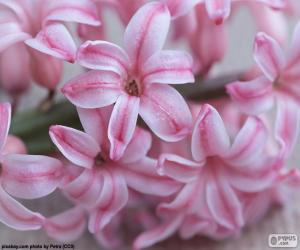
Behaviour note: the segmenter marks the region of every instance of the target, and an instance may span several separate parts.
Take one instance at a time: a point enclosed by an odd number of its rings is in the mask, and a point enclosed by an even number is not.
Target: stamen
[[[101,154],[100,152],[95,158],[94,162],[95,166],[101,166],[104,162],[105,164],[105,159],[104,158]]]
[[[140,96],[139,86],[138,85],[136,81],[134,80],[132,80],[128,82],[127,83],[125,86],[125,90],[129,95],[136,96]]]

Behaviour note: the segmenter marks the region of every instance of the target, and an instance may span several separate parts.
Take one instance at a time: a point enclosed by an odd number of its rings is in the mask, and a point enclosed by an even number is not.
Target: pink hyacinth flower
[[[161,177],[156,174],[155,169],[156,160],[145,157],[151,145],[151,137],[150,133],[140,128],[136,128],[123,157],[116,161],[110,158],[110,150],[111,146],[107,137],[107,130],[112,110],[111,106],[99,109],[78,109],[79,116],[86,133],[70,128],[56,125],[50,128],[50,136],[52,140],[64,156],[74,164],[84,168],[84,170],[80,175],[61,187],[64,193],[69,199],[87,210],[90,214],[89,223],[89,232],[96,233],[102,231],[110,222],[113,217],[127,204],[128,198],[128,187],[146,194],[153,194],[161,196],[167,196],[177,191],[180,185],[166,177]]]
[[[14,137],[7,137],[10,124],[11,108],[9,103],[2,103],[0,106],[0,177],[0,221],[5,224],[17,230],[36,230],[41,228],[44,222],[44,218],[41,214],[30,211],[17,201],[10,196],[11,195],[19,198],[30,199],[38,198],[47,195],[56,189],[61,179],[61,162],[51,157],[34,155],[25,155],[25,150],[24,146],[20,140]]]
[[[62,71],[62,61],[58,59],[74,62],[75,58],[76,48],[75,44],[68,30],[61,22],[76,22],[91,25],[100,25],[93,3],[89,0],[44,0],[46,1],[32,0],[27,1],[19,0],[0,0],[0,7],[1,12],[0,23],[0,66],[1,78],[6,89],[11,93],[19,93],[23,91],[28,87],[31,78],[39,84],[49,89],[54,89],[60,79]],[[28,46],[23,43],[24,41]]]
[[[187,53],[178,51],[161,51],[169,29],[170,15],[165,5],[158,2],[152,2],[145,5],[133,16],[126,29],[124,37],[125,51],[118,46],[104,41],[87,41],[79,48],[77,59],[80,64],[92,70],[77,77],[65,85],[62,90],[65,96],[75,105],[82,108],[99,108],[115,103],[108,129],[108,134],[111,145],[110,158],[117,160],[122,156],[133,135],[137,120],[139,114],[155,134],[166,141],[176,141],[185,137],[189,132],[192,121],[190,111],[182,96],[167,84],[179,84],[193,82],[192,63],[191,57]]]
[[[179,230],[181,237],[187,239],[197,235],[204,235],[216,239],[220,239],[237,234],[244,225],[246,220],[243,204],[243,194],[257,194],[277,185],[290,175],[295,176],[300,175],[293,170],[287,172],[289,173],[282,176],[282,159],[270,156],[266,150],[267,131],[263,123],[259,118],[253,117],[248,118],[236,136],[232,143],[222,120],[217,111],[211,106],[206,104],[202,106],[193,131],[191,141],[191,149],[192,159],[187,158],[188,154],[182,148],[182,154],[178,154],[179,147],[174,148],[176,153],[163,153],[158,159],[158,170],[161,175],[167,176],[184,184],[184,186],[173,201],[159,204],[157,212],[164,219],[162,224],[140,235],[133,244],[135,249],[143,248],[165,239]]]

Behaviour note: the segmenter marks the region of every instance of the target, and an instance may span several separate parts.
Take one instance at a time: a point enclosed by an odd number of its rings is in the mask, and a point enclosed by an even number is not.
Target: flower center
[[[96,166],[100,166],[104,164],[105,163],[105,159],[100,152],[95,158],[94,161],[94,165]]]
[[[140,88],[136,80],[132,79],[133,80],[128,81],[125,86],[125,90],[129,95],[134,96],[140,96]]]

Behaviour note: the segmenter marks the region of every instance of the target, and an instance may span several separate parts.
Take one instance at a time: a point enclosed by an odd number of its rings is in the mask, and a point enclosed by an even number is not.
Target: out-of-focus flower
[[[178,230],[182,238],[187,239],[197,235],[204,235],[216,239],[220,239],[237,234],[254,213],[249,210],[245,215],[245,196],[249,200],[249,193],[254,203],[255,195],[265,192],[281,183],[288,178],[297,178],[299,183],[299,173],[295,170],[282,171],[283,163],[280,155],[275,157],[266,152],[267,130],[262,121],[256,117],[249,117],[240,130],[231,144],[224,123],[216,110],[208,104],[202,106],[191,137],[191,147],[192,161],[187,155],[186,151],[181,146],[182,154],[178,154],[179,148],[176,148],[177,154],[167,153],[161,154],[158,161],[158,170],[161,175],[167,176],[185,185],[172,202],[161,203],[158,207],[157,214],[164,219],[162,224],[140,235],[133,244],[135,249],[147,247],[170,236]],[[256,212],[257,217],[262,216],[271,202],[261,202],[257,197],[256,206],[262,209]]]
[[[57,59],[62,59],[71,62],[75,61],[76,46],[68,30],[61,22],[77,22],[92,25],[99,25],[98,17],[93,4],[90,0],[47,0],[43,1],[35,0],[0,0],[0,7],[1,12],[0,23],[0,64],[1,80],[4,87],[12,94],[19,94],[27,88],[30,82],[31,78],[39,84],[49,89],[54,89],[58,83],[60,79],[62,71],[62,61]],[[24,40],[27,45],[24,44]]]
[[[48,156],[28,155],[24,154],[26,150],[20,140],[14,137],[7,137],[10,124],[11,110],[10,104],[6,103],[2,103],[0,106],[0,164],[0,221],[13,228],[19,230],[33,230],[40,229],[44,222],[44,218],[41,214],[32,212],[26,208],[17,201],[13,199],[10,195],[20,198],[31,199],[42,197],[47,195],[56,189],[61,179],[61,162]]]
[[[50,135],[54,143],[65,157],[75,164],[86,169],[80,175],[61,187],[65,195],[72,201],[86,209],[89,213],[89,232],[96,233],[104,229],[115,215],[127,204],[128,198],[128,187],[146,194],[152,194],[162,196],[167,196],[175,192],[180,188],[180,184],[166,177],[162,177],[158,176],[155,170],[156,160],[145,157],[151,145],[151,137],[150,133],[140,128],[136,128],[123,157],[115,162],[109,155],[111,145],[107,137],[107,129],[109,125],[109,118],[113,108],[110,106],[99,109],[78,109],[79,116],[86,133],[66,127],[57,125],[50,128]]]
[[[110,157],[116,160],[121,157],[133,135],[137,120],[139,114],[155,134],[166,141],[175,141],[184,138],[189,132],[192,121],[190,111],[182,96],[167,84],[179,84],[193,82],[194,78],[192,71],[192,59],[187,53],[176,51],[161,51],[169,28],[170,18],[169,12],[164,4],[157,2],[152,2],[145,5],[133,16],[126,29],[124,37],[125,51],[116,45],[103,41],[88,41],[80,47],[77,56],[78,62],[83,66],[93,70],[76,77],[65,85],[62,90],[65,96],[75,105],[82,108],[99,108],[115,103],[108,129],[108,134],[111,145]]]

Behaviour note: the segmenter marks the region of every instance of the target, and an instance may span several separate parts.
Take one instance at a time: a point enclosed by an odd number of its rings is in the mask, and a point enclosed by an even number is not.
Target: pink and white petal
[[[225,157],[226,161],[231,164],[239,167],[248,165],[252,163],[257,160],[264,151],[268,136],[267,130],[262,120],[257,117],[249,117],[242,128],[237,135],[230,149]]]
[[[239,107],[242,111],[248,114],[255,115],[259,114],[268,110],[273,106],[274,102],[273,88],[273,84],[266,77],[262,76],[250,81],[244,82],[237,81],[226,85],[226,89],[231,98]]]
[[[2,51],[0,57],[0,80],[2,88],[6,91],[13,96],[17,96],[25,92],[29,87],[31,83],[30,62],[30,58],[27,49],[26,45],[22,43],[17,43]]]
[[[11,154],[26,154],[27,152],[27,151],[26,147],[24,143],[21,139],[17,137],[12,135],[8,135],[7,140],[6,138],[6,143],[1,152],[2,155]]]
[[[231,0],[205,0],[205,5],[208,15],[216,24],[220,24],[224,22],[223,21],[229,17],[231,9]]]
[[[110,159],[116,161],[120,159],[123,155],[128,145],[132,139],[136,126],[139,109],[139,104],[140,100],[138,97],[126,95],[120,95],[113,109],[109,123],[108,128],[108,137],[111,144],[110,153]]]
[[[31,38],[32,37],[28,34],[22,31],[21,28],[18,23],[12,22],[8,22],[6,23],[2,23],[0,26],[0,52],[2,52],[10,46],[19,42],[21,42],[27,39]]]
[[[83,108],[98,108],[107,106],[112,104],[115,102],[122,92],[121,86],[121,80],[120,76],[112,72],[106,71],[100,71],[92,70],[76,77],[69,81],[62,89],[63,94],[68,98],[68,100],[78,107]]]
[[[300,50],[298,45],[300,42],[300,22],[298,22],[295,28],[293,33],[292,40],[288,56],[287,69],[285,70],[289,70],[295,66],[295,64],[299,64],[300,62]]]
[[[91,233],[96,233],[104,229],[104,227],[108,225],[115,215],[127,204],[128,200],[128,189],[124,177],[117,171],[111,171],[111,174],[113,183],[113,187],[112,196],[108,204],[102,205],[99,204],[99,207],[92,211],[90,216],[88,228]]]
[[[163,153],[165,154],[161,154],[158,160],[157,168],[158,174],[162,176],[166,176],[170,177],[170,178],[182,183],[189,183],[196,180],[197,179],[202,166],[203,166],[204,162],[201,164],[202,163],[197,163],[195,162],[174,154],[169,154]]]
[[[157,53],[150,57],[142,67],[142,76],[141,81],[143,85],[151,83],[172,84],[176,84],[191,83],[195,81],[193,73],[193,61],[191,57],[188,53],[180,51],[166,51],[166,50]]]
[[[199,161],[203,161],[206,157],[211,156],[222,156],[226,154],[229,150],[230,144],[229,136],[227,132],[223,121],[219,114],[215,108],[208,104],[203,104],[201,108],[193,130],[191,143],[192,147],[192,153],[194,160]]]
[[[103,150],[103,146],[109,144],[106,131],[107,131],[110,117],[112,112],[113,106],[108,106],[104,107],[95,109],[89,109],[77,108],[77,110],[80,120],[85,132],[94,138],[97,143],[99,144],[101,149]]]
[[[103,185],[103,180],[101,176],[97,172],[93,170],[85,169],[80,175],[71,182],[61,188],[64,194],[72,201],[77,203],[84,207],[90,208],[95,207],[102,191]]]
[[[168,10],[166,5],[160,2],[152,2],[146,4],[137,11],[131,19],[125,31],[124,38],[124,45],[127,52],[131,60],[134,70],[138,72],[146,60],[155,53],[161,50],[163,46],[166,39],[169,28],[170,22],[170,14]]]
[[[43,228],[47,234],[49,236],[54,239],[65,242],[68,242],[76,240],[82,235],[85,229],[86,225],[86,219],[85,212],[82,208],[78,207],[73,208],[68,210],[64,212],[49,218],[46,218]]]
[[[124,153],[124,154],[120,160],[120,162],[125,163],[133,163],[138,161],[145,157],[150,149],[152,144],[152,137],[150,132],[144,129],[137,127],[136,126],[133,136],[126,149]]]
[[[281,9],[285,7],[287,3],[286,2],[288,1],[284,0],[256,0],[256,1],[264,3],[277,10],[277,9]]]
[[[206,192],[206,199],[208,207],[213,217],[216,221],[220,225],[230,229],[238,229],[242,227],[244,223],[243,213],[241,204],[234,190],[230,186],[228,182],[220,177],[221,178],[215,178],[211,177],[207,180],[205,194]]]
[[[11,107],[10,103],[0,103],[0,150],[2,150],[6,143],[8,132],[10,127],[11,117]]]
[[[183,221],[183,215],[179,215],[175,217],[170,219],[163,222],[159,225],[148,231],[144,232],[137,237],[134,241],[133,245],[133,249],[136,250],[149,247],[157,243],[166,239],[174,234],[179,228]]]
[[[145,89],[143,94],[141,97],[140,114],[143,119],[150,128],[157,136],[166,141],[172,141],[170,142],[178,141],[186,137],[190,132],[192,124],[192,118],[191,113],[183,97],[173,88],[167,85],[159,84],[151,84]]]
[[[58,84],[62,76],[63,70],[63,61],[48,55],[36,50],[29,47],[30,56],[31,62],[30,60],[31,73],[34,81],[38,84],[51,90],[54,90]]]
[[[174,19],[182,16],[187,14],[194,6],[200,2],[202,1],[200,0],[166,0],[162,1],[165,2],[168,7],[169,11],[171,15]]]
[[[29,46],[41,52],[66,61],[73,63],[75,60],[75,56],[77,48],[73,39],[66,27],[62,24],[57,23],[51,24],[46,26],[37,34],[35,38],[26,40],[25,43]]]
[[[128,186],[133,189],[141,193],[152,195],[161,196],[168,196],[174,193],[180,189],[182,185],[181,184],[166,177],[160,176],[157,173],[155,168],[157,163],[157,161],[153,159],[147,157],[137,162],[130,164],[126,164],[121,165],[118,169],[122,174],[125,178]]]
[[[54,125],[50,127],[49,132],[51,138],[53,142],[63,155],[74,164],[87,168],[91,168],[94,164],[94,159],[100,151],[100,148],[96,141],[90,136],[84,132],[63,126],[58,125]]]
[[[4,155],[2,161],[2,173],[1,175],[3,188],[10,194],[16,197],[21,198],[30,199],[39,198],[47,195],[53,192],[58,186],[61,180],[62,176],[62,164],[59,160],[46,156],[36,155],[14,154]]]
[[[91,69],[100,70],[107,70],[115,72],[121,76],[126,79],[129,71],[131,67],[130,61],[125,51],[120,47],[112,43],[104,41],[87,41],[81,45],[78,50],[76,59],[78,63],[84,67]]]
[[[282,96],[277,98],[276,103],[277,101],[277,115],[275,123],[275,137],[278,142],[280,146],[280,155],[285,159],[290,156],[293,151],[298,138],[299,132],[299,106],[292,99]]]
[[[96,26],[100,25],[99,16],[98,18],[97,10],[96,6],[92,2],[88,0],[78,0],[74,1],[66,0],[53,0],[45,5],[44,13],[44,22],[53,21],[59,21],[74,22]]]
[[[254,59],[262,71],[268,79],[272,82],[276,80],[279,76],[282,70],[285,66],[285,60],[284,53],[278,42],[274,39],[268,35],[260,31],[255,37],[254,52]]]
[[[44,222],[44,218],[41,214],[33,212],[24,207],[22,204],[15,200],[11,197],[0,187],[0,221],[8,226],[17,230],[23,230],[21,231],[30,230],[37,230],[42,227]]]

